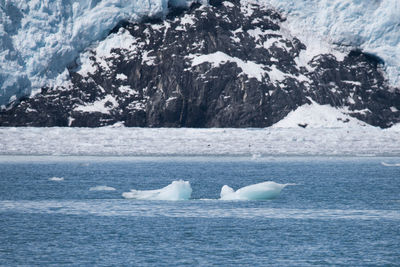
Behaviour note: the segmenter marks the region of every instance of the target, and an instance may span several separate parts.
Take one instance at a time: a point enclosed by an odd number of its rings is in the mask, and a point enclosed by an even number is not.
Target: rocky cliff
[[[111,125],[120,122],[127,126],[152,127],[267,127],[279,121],[296,108],[313,100],[319,103],[344,108],[348,114],[370,124],[384,128],[400,121],[400,91],[387,85],[381,67],[384,62],[377,57],[355,49],[340,59],[332,54],[320,54],[307,61],[300,55],[309,49],[282,26],[286,19],[274,9],[237,0],[225,1],[210,1],[210,5],[193,4],[188,10],[174,8],[164,20],[147,18],[139,23],[122,22],[110,32],[107,38],[84,52],[69,68],[70,82],[57,87],[45,88],[33,96],[17,100],[0,112],[0,126],[64,126],[93,127]]]

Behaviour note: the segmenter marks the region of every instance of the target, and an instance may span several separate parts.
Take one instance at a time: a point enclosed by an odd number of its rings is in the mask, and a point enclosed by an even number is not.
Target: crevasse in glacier
[[[153,16],[166,14],[169,5],[186,6],[195,0],[29,0],[0,0],[0,106],[17,97],[30,93],[32,89],[63,83],[68,79],[68,74],[65,70],[68,64],[72,64],[81,51],[105,37],[110,30],[121,20],[137,20],[144,16]],[[307,53],[314,54],[312,50],[318,49],[321,45],[320,39],[326,39],[327,43],[336,44],[341,47],[358,48],[381,57],[385,62],[385,68],[392,85],[400,85],[400,3],[396,0],[376,0],[372,1],[356,0],[304,0],[300,1],[280,0],[243,0],[271,5],[283,11],[288,17],[286,24],[291,33],[301,39],[309,48]]]

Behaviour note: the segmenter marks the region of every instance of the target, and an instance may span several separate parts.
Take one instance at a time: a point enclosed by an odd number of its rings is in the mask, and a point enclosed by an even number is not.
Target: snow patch
[[[130,52],[135,51],[135,38],[125,29],[121,28],[118,32],[110,35],[104,40],[99,42],[94,45],[95,49],[87,51],[79,55],[79,62],[80,64],[77,72],[84,77],[86,77],[90,74],[94,74],[98,68],[95,64],[96,63],[106,70],[110,68],[108,64],[107,58],[112,57],[112,49],[118,49],[125,50]]]
[[[122,85],[118,87],[118,89],[121,93],[125,93],[131,95],[139,95],[139,92],[133,89],[128,85]]]
[[[142,54],[142,64],[145,64],[149,66],[154,65],[155,65],[155,61],[156,57],[154,56],[149,56],[148,54],[153,51],[144,51]]]
[[[124,81],[128,79],[128,78],[125,74],[121,73],[120,73],[116,75],[116,79]]]
[[[85,105],[77,106],[74,109],[74,111],[91,112],[99,112],[105,114],[110,114],[110,111],[119,105],[115,98],[111,95],[106,95],[105,98],[96,101]]]
[[[238,67],[242,69],[242,72],[251,78],[255,78],[259,81],[262,81],[262,79],[265,74],[265,70],[263,69],[263,65],[257,64],[251,61],[244,61],[238,58],[230,56],[222,52],[219,51],[214,53],[205,55],[191,55],[187,56],[192,60],[192,67],[199,65],[206,62],[211,64],[214,68],[227,63],[230,62],[236,63]]]
[[[346,110],[344,109],[337,109],[329,105],[320,105],[310,99],[311,104],[306,104],[289,113],[286,117],[272,126],[274,128],[298,128],[299,126],[305,128],[344,128],[342,127],[351,128],[358,128],[360,127],[375,128],[357,119],[345,114]]]

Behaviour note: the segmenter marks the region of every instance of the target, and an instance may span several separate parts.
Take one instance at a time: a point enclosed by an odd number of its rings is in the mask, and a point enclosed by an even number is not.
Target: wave
[[[167,186],[163,188],[154,190],[137,190],[133,189],[129,192],[125,192],[121,195],[125,198],[129,199],[152,200],[169,200],[173,201],[180,200],[186,200],[190,199],[192,191],[191,185],[188,181],[178,180],[173,182]]]
[[[289,185],[295,185],[293,184],[279,184],[272,181],[267,181],[260,183],[251,185],[243,187],[235,191],[230,187],[228,185],[224,185],[221,190],[220,197],[221,200],[262,200],[273,199],[279,196],[282,189]]]
[[[64,181],[64,178],[62,177],[52,177],[47,180],[51,181]]]
[[[112,187],[106,186],[94,186],[96,187],[92,187],[88,190],[91,191],[115,191],[116,189]]]
[[[394,164],[382,162],[380,163],[384,166],[391,167],[400,167],[400,163],[392,163]]]

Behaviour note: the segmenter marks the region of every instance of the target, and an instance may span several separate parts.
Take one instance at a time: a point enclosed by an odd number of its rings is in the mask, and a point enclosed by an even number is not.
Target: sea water
[[[400,158],[324,157],[252,157],[116,157],[112,158],[96,157],[26,157],[11,156],[0,158],[0,266],[29,265],[120,265],[143,266],[195,265],[208,266],[293,266],[316,265],[400,265],[400,166]],[[222,185],[229,185],[234,190],[264,181],[272,181],[282,184],[295,184],[284,188],[276,199],[262,201],[219,201]],[[122,194],[131,190],[148,190],[159,189],[181,179],[189,182],[192,189],[191,199],[182,201],[165,201],[125,199]]]

